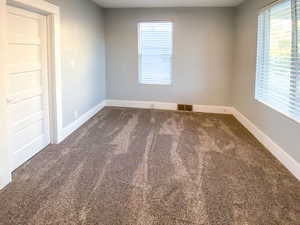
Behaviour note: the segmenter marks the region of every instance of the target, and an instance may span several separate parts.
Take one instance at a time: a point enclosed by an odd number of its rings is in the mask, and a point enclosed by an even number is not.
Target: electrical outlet
[[[78,111],[74,111],[74,118],[77,119],[78,117]]]

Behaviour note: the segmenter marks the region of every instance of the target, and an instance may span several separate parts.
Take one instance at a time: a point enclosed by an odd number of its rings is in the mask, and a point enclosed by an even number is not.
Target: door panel
[[[37,22],[38,18],[39,20],[39,15],[36,15],[29,12],[23,13],[22,11],[24,10],[20,10],[15,8],[13,12],[12,9],[8,15],[8,24],[9,28],[8,37],[10,43],[33,43],[40,44],[39,22],[38,24]],[[30,14],[30,16],[27,15]]]
[[[40,96],[32,98],[16,103],[10,104],[9,110],[10,118],[10,124],[12,125],[24,119],[25,119],[33,114],[44,111],[43,110],[42,108],[43,106],[42,97]]]
[[[10,129],[10,148],[13,158],[13,170],[36,154],[50,143],[49,127],[48,92],[47,56],[46,29],[46,21],[44,16],[24,10],[12,7],[8,7],[8,75],[8,98]]]
[[[36,120],[24,128],[14,133],[14,140],[15,140],[12,144],[12,148],[14,151],[15,152],[22,148],[24,146],[31,142],[35,139],[39,137],[43,134],[43,125],[42,120]]]
[[[8,49],[9,54],[8,55],[8,72],[13,74],[16,73],[41,70],[42,69],[41,60],[41,49],[40,45],[22,44],[9,44]]]
[[[25,91],[29,91],[32,89],[38,89],[40,88],[42,84],[42,80],[41,73],[40,71],[31,71],[33,72],[28,72],[16,74],[11,74],[9,77],[9,85],[8,90],[9,94],[14,95],[12,94]]]

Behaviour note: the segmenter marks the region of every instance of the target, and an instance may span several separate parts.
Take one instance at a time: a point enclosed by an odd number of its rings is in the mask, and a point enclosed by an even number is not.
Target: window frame
[[[281,109],[274,106],[270,103],[259,98],[257,95],[258,82],[259,78],[257,67],[258,62],[257,60],[259,52],[258,45],[259,40],[260,42],[258,28],[259,30],[259,20],[257,20],[257,39],[256,44],[257,42],[256,55],[256,79],[255,84],[254,99],[259,102],[284,116],[286,118],[298,124],[300,124],[300,119],[294,117],[289,113],[285,112]],[[292,26],[292,44],[291,48],[296,46],[297,52],[300,52],[300,47],[297,42],[297,37],[296,40],[296,44],[295,41],[295,33],[300,32],[300,31],[297,26],[298,26],[297,21],[295,23],[295,18],[297,18],[297,9],[295,8],[296,2],[298,0],[290,0],[291,4]],[[268,10],[277,5],[289,0],[276,0],[278,1],[273,2],[270,4],[264,7],[260,10],[257,19],[263,13]],[[292,81],[290,78],[289,84],[290,82],[290,86],[292,85]],[[291,71],[290,76],[293,75]],[[289,98],[289,101],[291,101],[291,98]],[[289,94],[290,92],[291,94],[291,88],[290,90]]]
[[[138,58],[138,84],[143,85],[149,85],[168,86],[172,86],[173,84],[173,70],[174,50],[174,30],[175,24],[173,21],[169,20],[147,20],[145,21],[139,21],[137,24],[137,28],[138,48],[137,54]],[[140,28],[142,23],[169,23],[172,25],[171,38],[172,36],[171,51],[172,53],[170,57],[170,64],[171,62],[170,71],[170,82],[168,83],[160,83],[156,82],[150,83],[146,83],[142,81],[141,64],[141,56],[142,58],[141,50],[142,40],[141,42]]]

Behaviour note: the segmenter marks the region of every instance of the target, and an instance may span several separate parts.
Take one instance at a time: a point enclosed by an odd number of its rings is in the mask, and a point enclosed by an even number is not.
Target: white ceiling
[[[129,8],[150,7],[229,7],[236,6],[243,2],[245,0],[92,0],[94,1],[101,6],[105,8]]]

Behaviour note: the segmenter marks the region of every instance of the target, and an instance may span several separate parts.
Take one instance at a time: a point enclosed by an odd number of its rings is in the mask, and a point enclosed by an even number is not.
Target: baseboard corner
[[[5,187],[10,183],[11,183],[12,179],[11,181],[11,176],[7,176],[7,177],[2,178],[4,179],[0,179],[0,190],[1,190]]]
[[[103,100],[102,102],[92,108],[88,111],[82,115],[76,120],[67,126],[63,128],[62,136],[58,139],[60,140],[59,143],[63,141],[65,139],[76,130],[80,127],[91,118],[105,107],[107,103],[106,104],[106,100]]]
[[[224,106],[202,105],[193,105],[195,112],[213,113],[222,114],[227,114],[232,115],[244,126],[275,156],[299,181],[300,179],[300,164],[286,152],[276,143],[245,116],[241,113],[235,108],[230,106]],[[177,110],[177,104],[175,103],[148,101],[117,100],[109,99],[103,101],[84,114],[79,118],[75,121],[63,129],[63,134],[60,140],[62,141],[81,126],[97,113],[101,110],[106,106],[137,108],[152,109],[173,110]]]
[[[252,122],[235,108],[233,108],[232,111],[233,116],[244,126],[266,147],[266,149],[270,151],[291,173],[300,181],[300,164],[282,148],[276,143],[266,134],[261,130]]]

